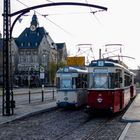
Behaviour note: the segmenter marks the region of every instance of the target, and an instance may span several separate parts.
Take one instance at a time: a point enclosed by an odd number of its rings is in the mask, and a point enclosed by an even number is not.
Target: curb
[[[52,111],[58,109],[58,108],[59,107],[55,106],[53,107],[52,107],[40,110],[34,111],[35,112],[26,113],[20,116],[17,116],[17,117],[10,120],[10,118],[8,121],[0,122],[0,125],[12,122],[23,119],[27,117],[31,117],[31,116],[35,115],[46,112]],[[5,116],[8,117],[10,116]]]
[[[136,119],[126,119],[125,117],[121,119],[121,122],[131,123],[140,122],[140,120]]]
[[[128,130],[131,124],[132,123],[128,123],[123,131],[120,136],[118,140],[124,140],[124,136],[125,137]]]

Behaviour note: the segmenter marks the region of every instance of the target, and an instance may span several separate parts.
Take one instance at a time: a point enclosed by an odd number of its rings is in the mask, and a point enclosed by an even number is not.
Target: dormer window
[[[21,43],[22,48],[23,47],[23,43]]]
[[[25,34],[26,38],[28,35],[26,32]]]
[[[31,46],[31,44],[32,43],[28,42],[28,46]]]
[[[38,46],[38,43],[36,41],[35,46]]]

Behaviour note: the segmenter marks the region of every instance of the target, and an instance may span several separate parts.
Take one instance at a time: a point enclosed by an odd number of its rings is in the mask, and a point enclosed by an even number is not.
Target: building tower
[[[32,31],[36,30],[36,29],[39,25],[38,20],[36,14],[34,14],[32,18],[32,19],[31,23],[30,28]]]

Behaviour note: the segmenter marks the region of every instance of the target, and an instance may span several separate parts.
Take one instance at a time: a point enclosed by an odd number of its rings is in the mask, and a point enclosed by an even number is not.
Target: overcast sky
[[[102,49],[102,53],[105,49],[105,44],[123,44],[122,49],[122,55],[133,57],[136,59],[134,60],[129,58],[123,58],[124,62],[131,68],[134,69],[140,66],[139,57],[140,59],[140,20],[139,15],[140,11],[139,4],[139,0],[73,0],[73,2],[82,2],[86,3],[86,2],[97,5],[103,6],[109,9],[106,11],[101,11],[97,12],[93,15],[90,11],[97,11],[101,9],[85,7],[72,6],[68,6],[48,7],[40,9],[36,9],[36,13],[38,18],[39,24],[40,27],[44,27],[51,37],[56,43],[65,42],[67,46],[68,51],[71,55],[75,55],[79,47],[81,47],[81,51],[84,51],[86,46],[87,55],[89,56],[94,54],[95,59],[98,59],[99,49]],[[22,0],[23,5],[17,0],[11,0],[11,11],[14,12],[27,7],[24,5],[31,6],[39,4],[49,3],[49,0]],[[18,37],[25,28],[30,26],[31,18],[35,11],[31,11],[28,15],[22,17],[21,23],[17,22],[14,28],[13,33],[13,37]],[[2,26],[3,20],[1,15],[0,18],[0,32],[3,33],[3,24]],[[0,16],[3,12],[3,0],[0,0]],[[77,44],[93,44],[91,45],[84,45],[77,47]],[[50,0],[53,2],[59,2],[59,0]],[[92,47],[93,52],[91,52],[90,47]],[[12,21],[13,21],[15,17],[12,17]],[[48,15],[45,17],[41,15]],[[110,49],[111,52],[111,46]]]

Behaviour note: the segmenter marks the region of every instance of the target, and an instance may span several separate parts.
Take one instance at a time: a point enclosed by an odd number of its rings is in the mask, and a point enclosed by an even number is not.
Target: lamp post
[[[28,73],[28,83],[29,95],[29,104],[31,100],[31,95],[30,86],[31,82],[30,84],[30,77],[31,79],[30,74],[30,68],[29,66]]]
[[[42,103],[44,100],[44,84],[45,72],[44,74],[45,71],[43,66],[40,66],[40,76],[41,82],[42,94]]]
[[[46,56],[47,56],[45,52],[43,55],[43,67],[44,67],[43,71],[44,75],[43,83],[45,86],[46,80],[46,76],[45,78],[46,70],[47,63]]]

